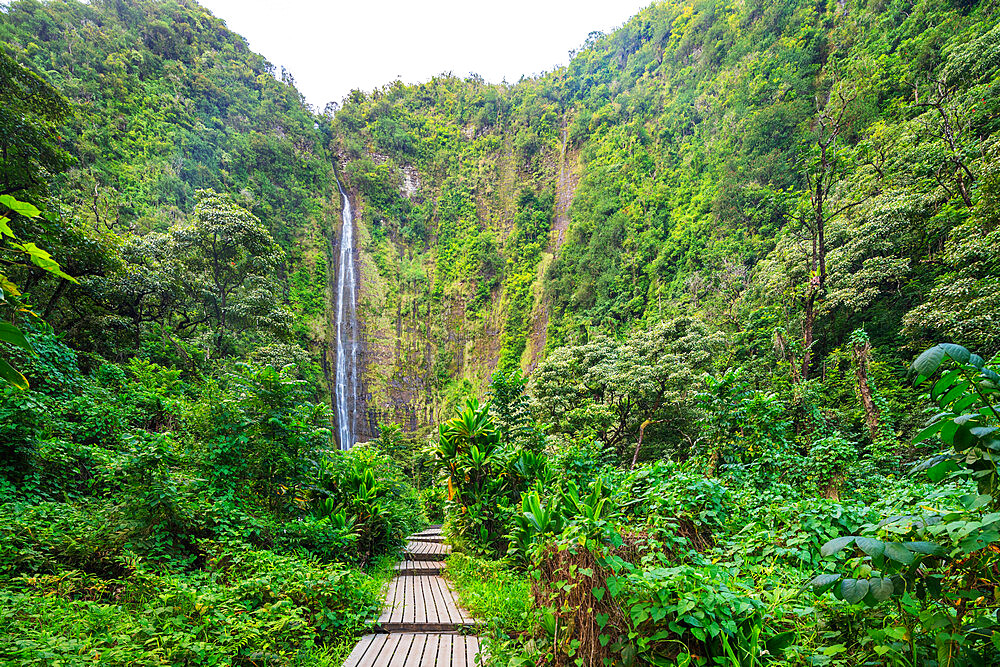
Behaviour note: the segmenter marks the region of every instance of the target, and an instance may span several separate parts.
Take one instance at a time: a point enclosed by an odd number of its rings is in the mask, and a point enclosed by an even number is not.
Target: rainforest
[[[318,110],[305,102],[289,72],[275,67],[195,0],[10,0],[0,13],[0,665],[326,665],[958,667],[1000,665],[1000,2],[989,0],[656,0],[613,32],[585,35],[565,66],[509,84],[444,73],[414,84],[392,81]],[[426,584],[439,608],[464,610],[450,622],[393,619]]]

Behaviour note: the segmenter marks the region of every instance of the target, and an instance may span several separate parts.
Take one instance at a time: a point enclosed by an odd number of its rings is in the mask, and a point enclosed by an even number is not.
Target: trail
[[[473,667],[480,649],[478,637],[458,633],[475,628],[475,620],[459,606],[453,590],[439,574],[444,566],[442,560],[451,549],[443,544],[439,525],[410,537],[405,552],[405,560],[396,566],[396,574],[389,586],[384,610],[378,621],[378,632],[361,637],[343,667]]]

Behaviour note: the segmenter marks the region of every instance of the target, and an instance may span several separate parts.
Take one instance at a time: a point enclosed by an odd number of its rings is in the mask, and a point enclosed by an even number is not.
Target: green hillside
[[[483,621],[484,665],[961,667],[1000,664],[1000,261],[1000,6],[994,1],[661,0],[609,34],[591,33],[565,67],[508,85],[446,75],[359,91],[320,112],[307,106],[288,72],[277,70],[210,12],[189,0],[12,0],[0,14],[0,665],[341,665],[357,638],[371,631],[405,536],[438,522],[454,551],[445,568],[464,605]],[[358,301],[356,447],[339,449],[334,409],[342,200],[339,181],[354,212]]]

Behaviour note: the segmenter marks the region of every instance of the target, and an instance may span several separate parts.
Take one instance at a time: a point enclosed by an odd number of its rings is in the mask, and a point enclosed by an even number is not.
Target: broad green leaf
[[[79,281],[63,272],[58,262],[52,258],[48,252],[36,246],[36,244],[29,242],[21,244],[10,244],[14,247],[29,255],[30,261],[40,268],[53,274],[75,283]]]
[[[961,425],[965,425],[974,420],[978,420],[981,415],[977,412],[972,413],[965,413],[958,416],[953,419],[954,423]],[[975,422],[972,423],[975,425]]]
[[[930,394],[932,399],[935,400],[948,389],[961,374],[961,369],[953,369],[941,375],[943,376],[934,384]]]
[[[906,565],[912,564],[915,559],[912,552],[899,543],[891,542],[885,543],[885,556],[893,560]]]
[[[842,574],[822,574],[815,577],[809,582],[809,586],[813,589],[814,593],[819,594],[829,589],[837,581],[841,578]]]
[[[943,348],[938,344],[921,353],[911,365],[909,373],[914,376],[914,384],[920,384],[936,372],[944,358],[945,352]]]
[[[2,341],[17,346],[29,352],[33,353],[34,349],[17,327],[10,323],[5,321],[0,321],[0,341]]]
[[[6,360],[0,358],[0,378],[17,388],[23,390],[29,389],[29,384],[25,377],[11,366]]]
[[[856,545],[865,553],[874,558],[882,556],[885,550],[885,545],[881,540],[860,536],[855,539]]]
[[[31,204],[26,202],[22,202],[9,195],[0,195],[0,204],[17,213],[26,217],[35,218],[39,216],[41,212],[38,208]]]
[[[962,396],[968,391],[970,383],[966,380],[962,380],[954,385],[945,395],[938,400],[939,405],[943,407],[947,406]]]
[[[984,439],[1000,429],[1000,427],[994,426],[978,426],[970,428],[970,431],[973,436],[978,439]]]
[[[890,598],[894,591],[894,586],[892,582],[889,578],[881,578],[875,577],[870,580],[869,587],[871,593],[875,600],[880,601],[884,601]]]
[[[927,555],[942,556],[946,555],[946,551],[939,545],[926,541],[904,542],[903,546],[907,549],[913,552]]]
[[[963,424],[957,431],[953,440],[953,445],[956,451],[963,452],[967,450],[976,444],[977,440],[973,435],[970,428]]]
[[[985,362],[982,357],[974,353],[970,355],[968,363],[976,368],[981,370],[984,366]]]
[[[16,237],[9,225],[10,220],[9,218],[0,216],[0,236],[5,236],[11,238],[16,238]]]
[[[853,604],[859,603],[867,594],[869,590],[869,582],[865,579],[846,579],[841,583],[840,592],[841,597],[846,601]]]
[[[961,425],[957,423],[952,419],[945,419],[942,428],[940,432],[941,440],[949,445],[953,442],[955,435]]]
[[[921,430],[912,440],[913,444],[918,443],[923,441],[939,432],[944,424],[944,421],[939,421]]]
[[[956,401],[951,407],[957,413],[962,413],[977,401],[977,396],[971,393]]]
[[[0,274],[0,287],[6,296],[11,296],[16,297],[21,295],[21,293],[15,284],[10,281],[5,275]]]
[[[820,552],[823,557],[837,553],[853,542],[854,542],[856,536],[842,536],[829,541],[821,547]]]
[[[970,351],[965,347],[955,344],[947,343],[943,343],[939,345],[946,355],[960,364],[965,364],[969,363],[971,355]]]
[[[939,462],[932,466],[927,472],[928,476],[932,482],[939,482],[949,475],[950,473],[960,469],[957,463],[950,459],[946,459]]]

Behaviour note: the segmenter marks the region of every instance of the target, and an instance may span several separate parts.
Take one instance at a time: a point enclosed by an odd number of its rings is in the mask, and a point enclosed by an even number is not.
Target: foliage
[[[419,496],[390,457],[369,446],[358,445],[345,452],[340,450],[324,452],[311,474],[305,487],[312,499],[315,514],[323,521],[349,530],[357,539],[352,545],[353,558],[363,563],[376,556],[394,553],[403,545],[405,537],[423,528],[427,523]]]
[[[486,622],[489,631],[504,636],[513,636],[528,629],[529,615],[531,604],[530,587],[526,577],[521,573],[513,571],[502,561],[488,561],[457,553],[447,557],[445,575],[456,587],[460,602],[478,618]]]
[[[5,192],[0,195],[0,203],[9,213],[0,216],[0,264],[5,265],[5,270],[33,267],[72,282],[76,280],[63,272],[58,262],[47,252],[32,242],[22,241],[10,228],[11,216],[19,216],[28,221],[41,217],[41,211],[31,204],[17,200]],[[20,290],[6,275],[0,273],[0,307],[9,312],[12,320],[24,314],[34,315],[26,305]],[[0,342],[19,347],[30,353],[34,350],[19,328],[11,322],[0,320]],[[24,376],[10,365],[6,359],[0,356],[0,379],[20,389],[28,389],[28,383]],[[1,49],[0,58],[9,58]]]
[[[504,555],[508,549],[506,536],[514,509],[529,481],[545,475],[546,464],[544,457],[529,450],[505,446],[490,414],[489,404],[481,405],[471,398],[458,416],[441,424],[439,440],[435,454],[443,465],[447,479],[450,533],[467,549],[493,555]]]

